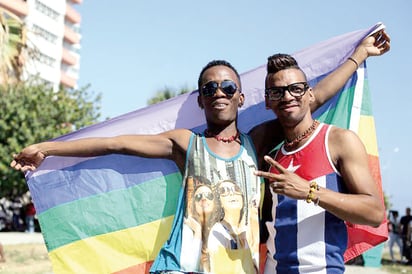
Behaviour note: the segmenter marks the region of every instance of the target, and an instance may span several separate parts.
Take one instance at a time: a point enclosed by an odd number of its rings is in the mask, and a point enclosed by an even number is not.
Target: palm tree
[[[23,71],[24,57],[26,45],[26,28],[24,22],[19,17],[4,9],[0,8],[0,83],[11,83],[20,81]]]

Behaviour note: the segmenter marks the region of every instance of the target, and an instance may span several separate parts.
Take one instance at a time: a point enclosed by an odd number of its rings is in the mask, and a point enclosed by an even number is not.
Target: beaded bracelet
[[[313,202],[314,201],[315,205],[318,205],[320,200],[319,197],[316,197],[316,201],[313,200],[315,199],[314,191],[319,191],[319,187],[317,183],[315,181],[311,181],[309,186],[310,186],[309,192],[306,198],[306,202],[309,203]]]
[[[350,60],[356,64],[354,65],[358,66],[356,67],[359,68],[359,64],[354,58],[350,57],[347,59]]]

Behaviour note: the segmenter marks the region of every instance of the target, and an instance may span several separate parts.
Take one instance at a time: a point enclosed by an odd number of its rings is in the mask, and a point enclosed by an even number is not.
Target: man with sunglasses
[[[384,219],[385,211],[378,189],[370,172],[366,150],[358,136],[351,131],[322,123],[312,118],[311,106],[316,100],[312,88],[309,87],[305,74],[292,56],[285,54],[278,54],[268,57],[265,96],[266,106],[274,112],[285,136],[281,148],[275,148],[279,140],[268,139],[259,144],[267,147],[271,145],[276,149],[270,153],[273,157],[266,156],[262,157],[269,165],[269,172],[257,171],[256,175],[263,177],[269,182],[268,193],[272,203],[272,219],[266,223],[269,234],[267,242],[268,254],[265,267],[265,273],[344,273],[345,269],[343,255],[346,249],[347,241],[346,221],[356,224],[379,226]],[[356,69],[363,59],[361,51],[356,51],[347,63]],[[365,39],[377,44],[379,49],[385,52],[389,49],[389,42],[375,41],[374,37]],[[257,128],[251,135],[256,137],[261,129]]]
[[[258,273],[259,257],[255,250],[229,247],[217,250],[217,254],[210,254],[208,249],[202,249],[202,260],[195,262],[191,268],[184,268],[181,264],[181,255],[190,251],[191,246],[182,240],[182,228],[188,205],[185,199],[192,193],[194,188],[187,183],[187,177],[202,176],[215,183],[224,180],[232,180],[237,183],[247,200],[249,211],[244,214],[248,219],[243,228],[244,232],[252,238],[251,242],[258,242],[259,232],[249,224],[258,221],[257,207],[260,201],[260,192],[261,180],[253,174],[258,169],[253,143],[249,136],[238,131],[237,124],[238,108],[243,105],[245,99],[243,94],[239,75],[233,66],[225,61],[212,61],[204,67],[199,76],[198,83],[199,92],[198,104],[204,111],[208,127],[203,133],[195,133],[187,129],[177,129],[154,135],[127,135],[105,138],[88,138],[63,142],[45,142],[29,146],[16,155],[10,165],[15,169],[23,171],[36,169],[48,155],[84,157],[118,153],[154,158],[165,158],[174,161],[184,177],[179,201],[170,237],[161,250],[151,269],[152,273],[204,273]],[[317,107],[336,93],[356,69],[348,61],[315,87],[319,96],[316,101]],[[357,50],[366,53],[356,60],[360,63],[369,56],[383,54],[369,40],[359,45]],[[278,135],[275,139],[282,139],[282,131],[273,132],[271,127],[266,133],[270,136]],[[265,150],[266,146],[259,146],[258,154]],[[254,144],[259,143],[259,138],[255,138]],[[190,249],[183,251],[184,246]],[[219,261],[212,260],[219,257]]]

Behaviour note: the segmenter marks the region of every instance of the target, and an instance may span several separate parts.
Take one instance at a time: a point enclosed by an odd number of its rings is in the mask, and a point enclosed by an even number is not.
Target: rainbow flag
[[[34,172],[25,174],[34,201],[42,231],[53,267],[54,273],[147,273],[158,252],[168,237],[175,211],[182,178],[176,165],[172,161],[114,154],[105,156],[87,158],[65,157],[50,157]],[[148,107],[144,108],[83,129],[61,137],[57,140],[70,140],[87,137],[110,136],[125,134],[157,133],[175,128],[189,128],[197,132],[205,128],[204,115],[197,105],[197,90]],[[376,179],[377,187],[382,190],[376,137],[366,70],[366,65],[362,64],[358,70],[338,94],[314,114],[319,120],[356,131],[366,145],[370,161],[370,166]],[[294,54],[300,65],[306,73],[311,84],[315,84],[348,58],[358,43],[372,31],[381,26],[377,24],[371,28],[345,34],[315,45]],[[273,113],[264,108],[264,92],[265,64],[241,75],[246,101],[244,105],[239,111],[239,129],[246,133],[254,126],[264,121],[275,118]],[[346,261],[387,239],[386,220],[379,228],[348,224],[349,232],[349,247],[345,255]]]

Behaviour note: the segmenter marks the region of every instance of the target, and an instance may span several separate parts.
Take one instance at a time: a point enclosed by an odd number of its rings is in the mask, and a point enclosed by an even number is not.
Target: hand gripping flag
[[[67,157],[48,157],[36,171],[26,174],[29,188],[33,198],[50,259],[55,273],[147,273],[158,252],[168,237],[173,219],[182,178],[176,165],[171,161],[159,159],[146,159],[141,157],[114,154],[105,156],[85,158]],[[187,128],[197,131],[205,129],[205,120],[204,115],[197,105],[197,90],[148,107],[144,108],[80,130],[56,139],[61,141],[89,137],[104,137],[125,134],[153,134],[176,128]],[[367,148],[370,164],[378,189],[382,190],[376,136],[365,63],[364,62],[339,93],[313,114],[321,121],[350,129],[358,133]],[[294,56],[306,74],[312,86],[336,68],[348,58],[361,40],[382,25],[378,24],[371,28],[352,32],[331,39],[295,53]],[[257,124],[274,118],[273,113],[264,108],[264,92],[265,64],[240,75],[246,100],[245,104],[239,111],[239,129],[246,133]],[[349,235],[348,249],[345,254],[346,261],[387,239],[386,221],[377,228],[347,223]]]

